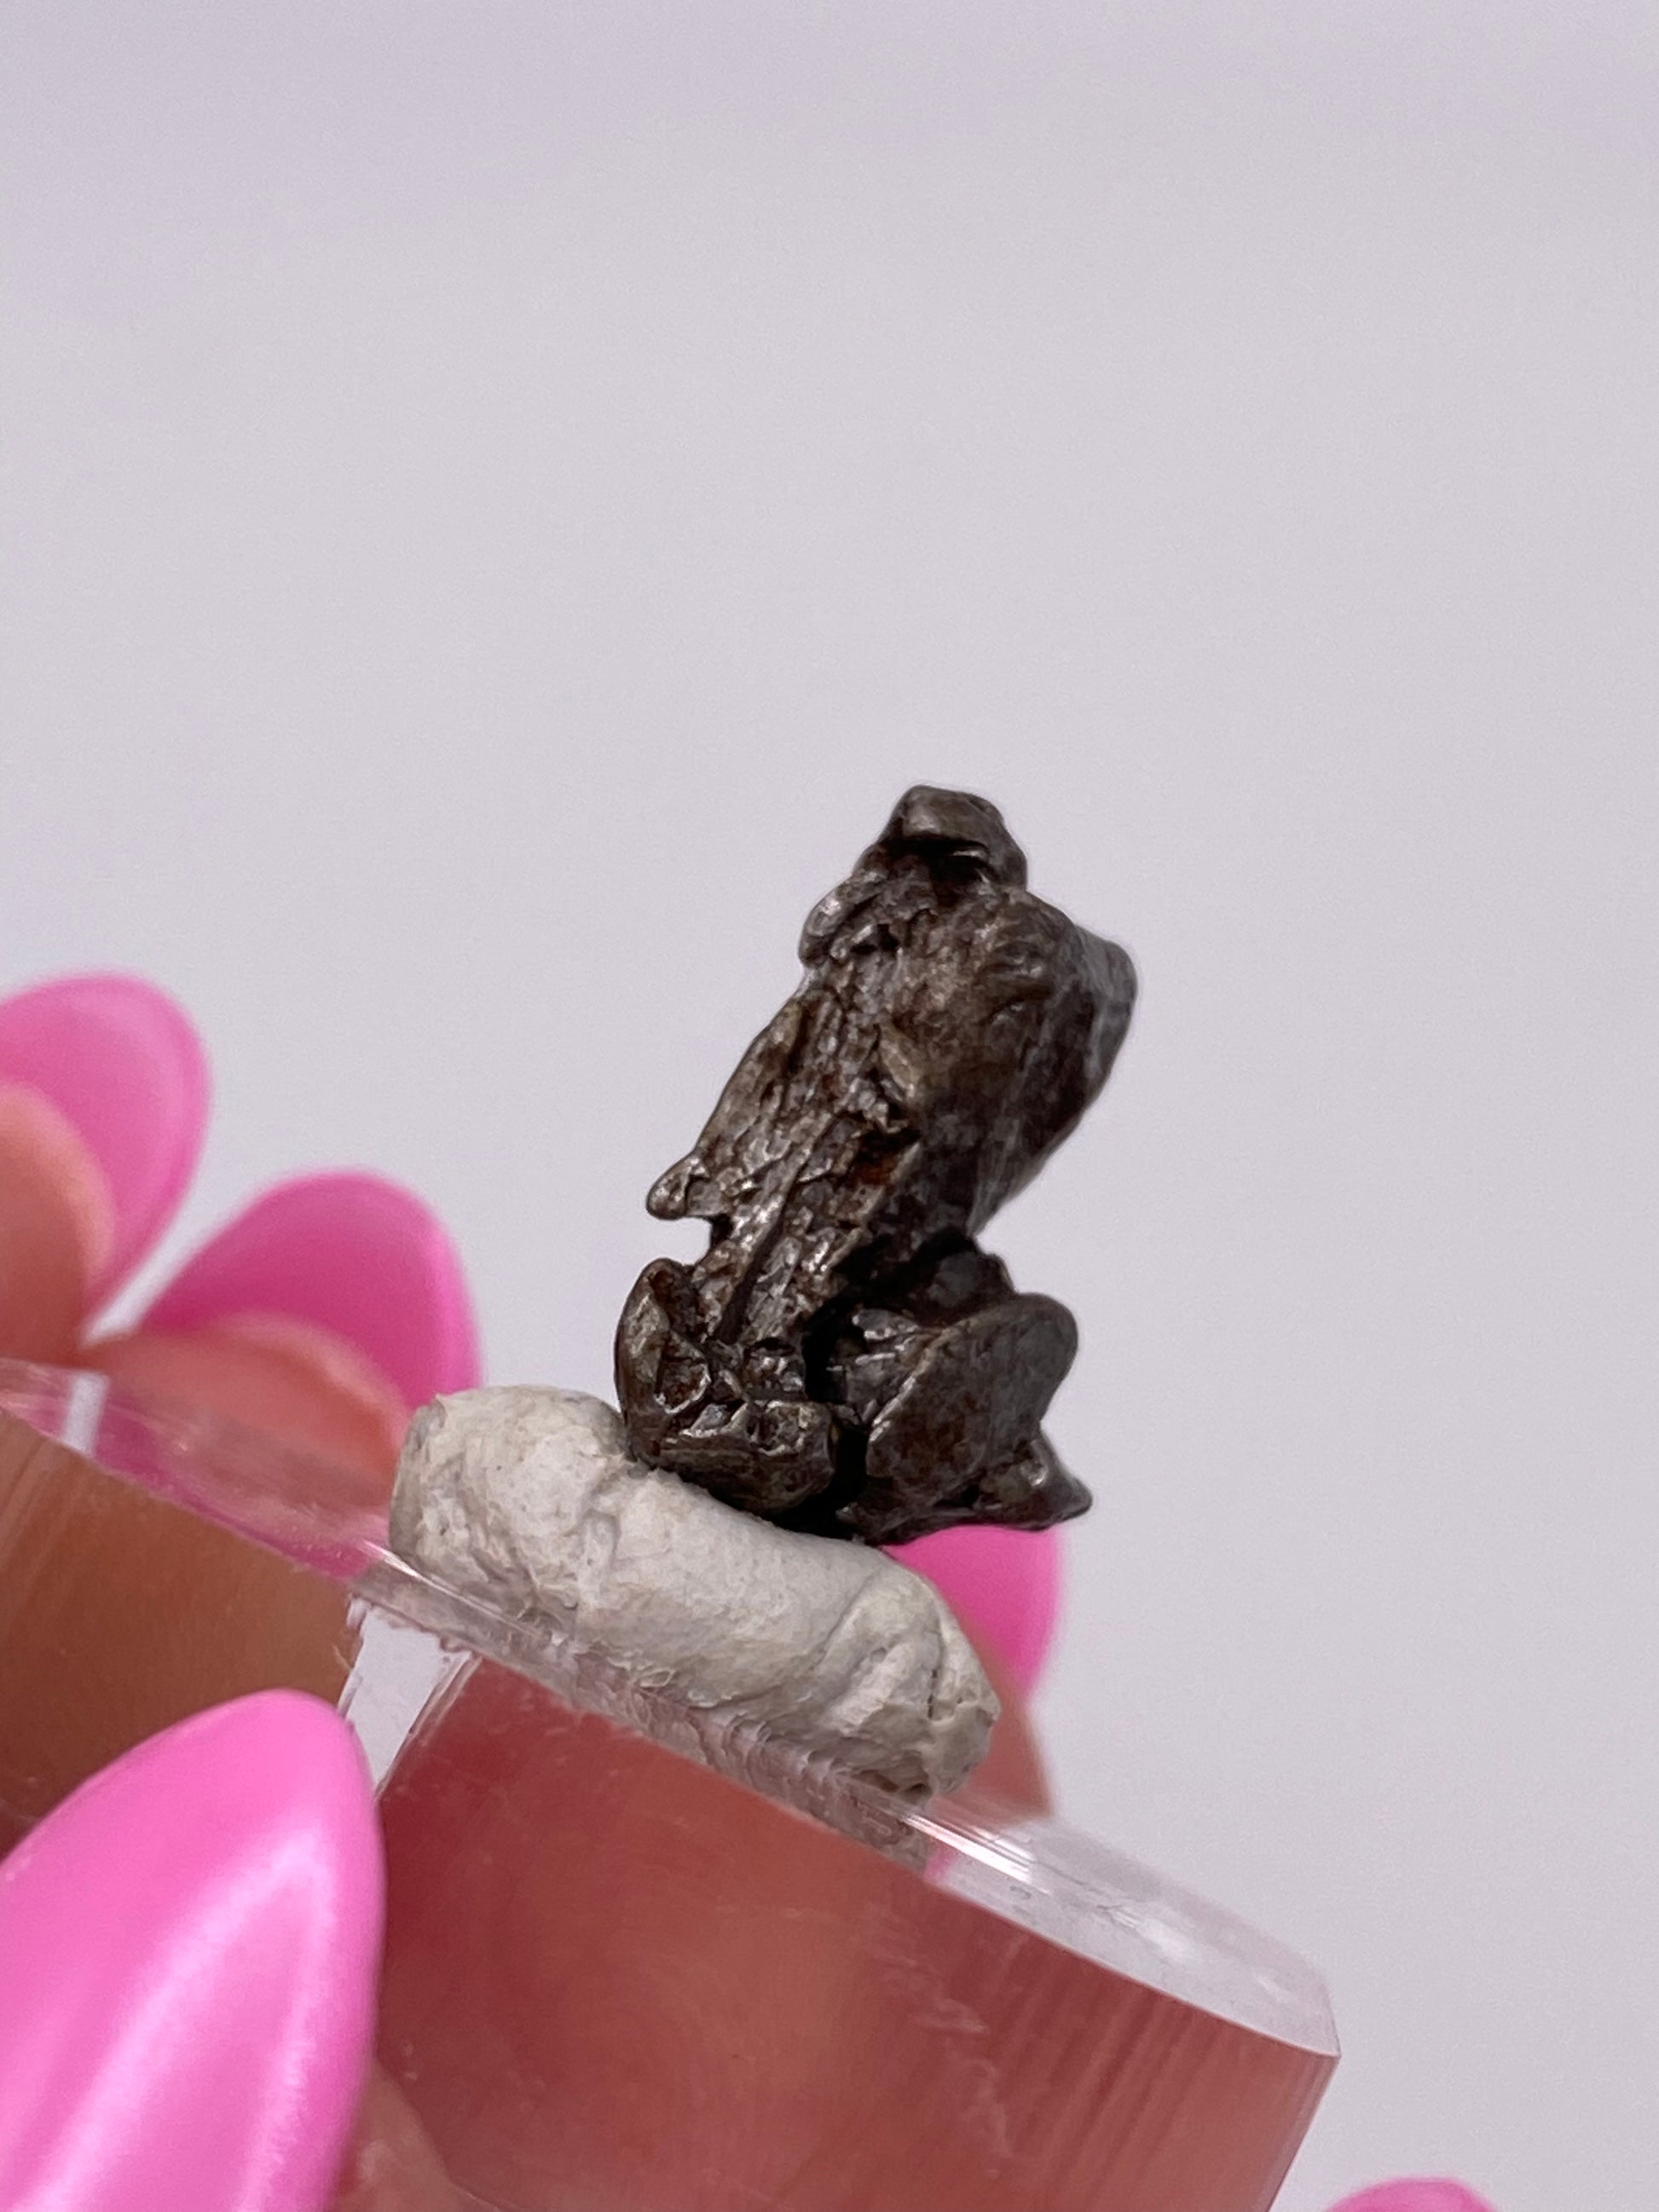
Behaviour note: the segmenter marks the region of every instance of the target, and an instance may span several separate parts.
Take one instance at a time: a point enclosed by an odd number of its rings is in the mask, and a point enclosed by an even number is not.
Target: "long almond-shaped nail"
[[[172,1000],[148,982],[122,975],[88,975],[52,981],[0,1001],[0,1083],[34,1091],[49,1103],[96,1163],[108,1218],[88,1292],[92,1306],[100,1302],[143,1261],[175,1210],[197,1163],[207,1119],[209,1087],[204,1056],[191,1024]]]
[[[367,1771],[351,1733],[320,1700],[273,1691],[201,1714],[138,1746],[64,1800],[0,1869],[0,2203],[22,2212],[317,2212],[330,2201],[368,2075],[383,1905],[380,1845]]]
[[[410,1192],[367,1172],[310,1175],[282,1183],[256,1200],[191,1259],[144,1316],[143,1328],[173,1332],[251,1322],[257,1331],[273,1322],[292,1324],[344,1346],[389,1381],[408,1409],[438,1394],[471,1387],[479,1379],[476,1332],[465,1279],[452,1243],[434,1212]]]
[[[1025,1532],[988,1527],[964,1527],[941,1531],[893,1550],[893,1557],[934,1583],[980,1645],[993,1647],[1022,1692],[1029,1696],[1036,1686],[1051,1643],[1059,1609],[1060,1542],[1056,1531]]]
[[[1461,2183],[1445,2179],[1402,2179],[1369,2188],[1330,2208],[1330,2212],[1492,2212],[1486,2202]]]

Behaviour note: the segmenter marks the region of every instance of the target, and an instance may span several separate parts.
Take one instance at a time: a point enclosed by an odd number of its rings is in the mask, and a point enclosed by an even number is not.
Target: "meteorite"
[[[709,1248],[690,1266],[664,1257],[647,1265],[626,1302],[616,1338],[616,1382],[629,1440],[637,1457],[788,1529],[889,1545],[964,1522],[1041,1529],[1087,1510],[1090,1492],[1060,1462],[1040,1425],[1077,1352],[1076,1324],[1057,1300],[1014,1289],[1006,1267],[975,1241],[999,1206],[1036,1175],[1103,1086],[1128,1027],[1136,985],[1130,957],[1029,890],[1025,858],[993,804],[964,792],[915,787],[848,877],[812,910],[801,937],[802,982],[739,1061],[693,1150],[660,1176],[646,1201],[653,1216],[706,1221]]]

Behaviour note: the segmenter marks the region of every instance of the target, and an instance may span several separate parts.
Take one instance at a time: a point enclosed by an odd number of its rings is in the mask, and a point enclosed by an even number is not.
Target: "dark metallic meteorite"
[[[1087,1510],[1089,1492],[1060,1464],[1039,1424],[1077,1349],[1074,1322],[1056,1300],[1014,1291],[1006,1267],[974,1242],[999,1205],[1035,1176],[1103,1087],[1127,1027],[1136,986],[1129,957],[1028,892],[1025,860],[994,805],[968,793],[915,787],[848,879],[815,908],[801,936],[802,984],[741,1060],[693,1152],[663,1175],[647,1200],[654,1216],[708,1221],[709,1249],[690,1267],[664,1258],[647,1266],[624,1305],[615,1347],[619,1403],[635,1452],[736,1505],[793,1528],[889,1544],[965,1521],[1038,1529]]]

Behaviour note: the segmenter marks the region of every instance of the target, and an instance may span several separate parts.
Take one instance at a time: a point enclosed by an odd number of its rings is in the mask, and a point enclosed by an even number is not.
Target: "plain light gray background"
[[[211,1040],[220,1108],[206,1166],[169,1260],[262,1180],[306,1164],[374,1163],[432,1195],[470,1255],[495,1375],[601,1387],[620,1295],[663,1238],[641,1194],[692,1136],[736,1053],[793,982],[794,930],[914,778],[963,781],[1003,803],[1043,890],[1135,951],[1145,998],[1107,1102],[994,1237],[1020,1278],[1076,1307],[1085,1347],[1053,1426],[1101,1504],[1071,1540],[1071,1612],[1042,1713],[1070,1812],[1305,1948],[1332,1977],[1348,2057],[1283,2203],[1297,2212],[1392,2170],[1459,2170],[1510,2212],[1641,2212],[1656,2189],[1654,1121],[1657,48],[1647,5],[841,6],[43,4],[3,7],[4,448],[0,984],[84,964],[129,964],[175,988]]]

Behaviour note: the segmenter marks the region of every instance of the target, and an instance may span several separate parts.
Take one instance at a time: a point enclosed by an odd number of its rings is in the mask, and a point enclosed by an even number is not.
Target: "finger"
[[[454,1688],[401,1753],[381,1790],[389,1887],[380,2048],[458,2183],[491,2204],[671,2205],[719,2212],[736,2203],[887,2204],[890,2184],[910,2203],[978,2212],[1063,2200],[1018,2179],[1042,2160],[1006,2140],[1002,2109],[1027,2061],[1036,2073],[1099,2028],[1102,1984],[1121,1991],[1121,2020],[1103,2040],[1134,2052],[1163,2000],[967,1903],[948,1879],[930,1879],[596,1718],[572,1713],[520,1678],[486,1664]],[[1127,2186],[1112,2203],[1175,2202],[1167,2170],[1138,2197]],[[928,2165],[907,2124],[912,2109],[927,2112]],[[1194,2187],[1182,2204],[1223,2203]]]
[[[143,1737],[204,1706],[283,1684],[332,1699],[341,1693],[353,1660],[344,1587],[294,1567],[205,1516],[108,1478],[73,1452],[36,1446],[26,1431],[0,1450],[0,1825],[37,1818],[90,1772]],[[448,1238],[425,1206],[392,1193],[364,1235],[360,1177],[315,1180],[345,1202],[331,1212],[315,1192],[284,1207],[265,1204],[233,1224],[207,1249],[213,1267],[198,1274],[188,1308],[197,1325],[167,1332],[147,1328],[104,1340],[84,1354],[84,1364],[316,1453],[318,1524],[384,1511],[405,1411],[404,1393],[423,1395],[475,1379],[465,1292]],[[383,1300],[370,1344],[352,1343],[303,1317],[269,1310],[285,1294],[276,1255],[303,1214],[307,1245],[335,1291],[329,1311],[343,1323]],[[221,1482],[233,1516],[239,1487],[270,1480],[270,1468],[233,1436],[193,1447],[199,1474]],[[252,1300],[268,1310],[255,1319],[216,1314],[206,1283],[234,1309]],[[402,1346],[395,1382],[375,1364],[388,1346]],[[299,1266],[289,1237],[283,1265]]]
[[[362,2092],[372,2042],[383,1892],[380,1841],[367,1768],[349,1729],[318,1701],[281,1692],[214,1710],[139,1746],[61,1805],[0,1871],[0,2202],[95,2205],[103,2212],[318,2212],[327,2203]]]
[[[87,1287],[90,1304],[100,1303],[143,1259],[176,1208],[196,1164],[206,1125],[209,1085],[204,1057],[192,1026],[176,1004],[153,986],[131,977],[92,974],[51,982],[0,1002],[0,1083],[24,1088],[49,1101],[97,1164],[106,1214],[95,1269]]]
[[[1405,2179],[1381,2185],[1349,2197],[1330,2209],[1330,2212],[1492,2212],[1488,2203],[1459,2182],[1442,2179]]]
[[[84,1363],[137,1386],[214,1411],[320,1454],[366,1479],[353,1498],[383,1504],[409,1413],[432,1395],[470,1387],[478,1380],[478,1350],[465,1278],[450,1238],[429,1207],[397,1185],[362,1174],[323,1174],[283,1184],[257,1200],[194,1255],[136,1328],[93,1346]]]
[[[1043,1813],[1051,1809],[1051,1795],[1037,1737],[1024,1698],[994,1645],[969,1629],[969,1632],[1001,1705],[1001,1713],[994,1727],[987,1756],[970,1778],[969,1787],[975,1795],[994,1800],[999,1808],[1011,1813]]]
[[[450,1240],[433,1212],[411,1194],[382,1178],[358,1172],[307,1176],[278,1186],[252,1204],[188,1262],[144,1316],[146,1328],[174,1332],[238,1320],[275,1316],[320,1332],[353,1349],[393,1386],[410,1411],[434,1395],[471,1388],[479,1378],[476,1332],[464,1275]]]
[[[289,1334],[268,1324],[237,1322],[175,1332],[140,1329],[109,1336],[86,1348],[77,1363],[143,1391],[214,1413],[317,1455],[331,1467],[332,1503],[383,1510],[409,1410],[392,1385],[348,1346],[295,1325]]]
[[[15,1086],[0,1087],[0,1356],[53,1363],[67,1360],[76,1343],[89,1280],[107,1240],[108,1202],[95,1162],[61,1115],[38,1094]]]
[[[1028,1697],[1036,1686],[1053,1638],[1060,1604],[1060,1542],[1059,1531],[1029,1532],[990,1527],[962,1527],[942,1531],[894,1549],[892,1556],[934,1583],[981,1648],[994,1648],[1015,1685]]]

